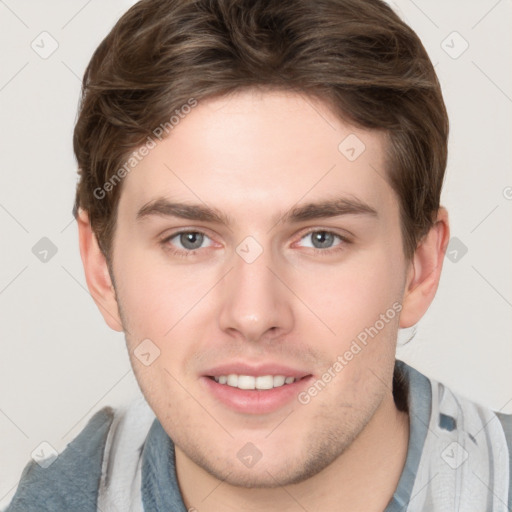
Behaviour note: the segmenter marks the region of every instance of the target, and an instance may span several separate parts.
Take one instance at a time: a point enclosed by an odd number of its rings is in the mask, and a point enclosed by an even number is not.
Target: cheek
[[[336,267],[316,267],[314,272],[304,272],[296,289],[300,289],[300,295],[311,310],[336,336],[338,343],[345,344],[353,339],[366,328],[373,326],[380,316],[391,310],[386,319],[393,317],[386,325],[386,330],[398,323],[395,304],[400,302],[403,283],[399,262],[389,254],[386,249],[379,251],[372,249]],[[314,320],[312,315],[307,317]],[[329,335],[327,327],[325,331]]]
[[[163,259],[153,259],[146,253],[134,251],[121,260],[117,264],[118,275],[123,277],[118,282],[118,297],[121,304],[127,326],[130,331],[148,338],[163,339],[205,293],[208,289],[206,276],[201,276],[197,273],[185,271],[183,266],[174,266],[166,264]]]

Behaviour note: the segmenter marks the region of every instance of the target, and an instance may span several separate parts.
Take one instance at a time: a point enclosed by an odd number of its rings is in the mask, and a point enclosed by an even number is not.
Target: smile
[[[293,377],[286,377],[283,375],[270,375],[254,376],[246,375],[230,374],[228,375],[221,375],[212,377],[217,383],[245,390],[266,390],[275,388],[294,383],[297,379]]]

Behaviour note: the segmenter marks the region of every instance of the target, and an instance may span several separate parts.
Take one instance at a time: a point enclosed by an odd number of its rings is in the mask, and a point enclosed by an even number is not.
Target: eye
[[[201,248],[211,246],[211,241],[209,237],[203,233],[198,231],[184,231],[182,232],[176,233],[166,238],[163,242],[172,244],[179,250],[189,251],[193,251]],[[209,241],[206,246],[202,244]]]
[[[345,238],[332,232],[324,230],[319,230],[315,231],[311,231],[301,238],[301,241],[307,241],[309,238],[310,242],[308,244],[307,242],[302,246],[309,247],[316,249],[329,249],[335,247],[339,245],[343,242],[349,242]]]

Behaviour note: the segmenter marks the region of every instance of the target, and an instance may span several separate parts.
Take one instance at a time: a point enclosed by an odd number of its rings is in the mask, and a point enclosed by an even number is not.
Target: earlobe
[[[407,328],[416,324],[426,312],[434,298],[439,283],[444,257],[449,240],[449,231],[448,212],[444,207],[440,207],[435,224],[420,242],[410,263],[406,283],[400,318],[400,328]]]
[[[107,261],[98,244],[97,239],[91,227],[88,215],[84,210],[79,209],[77,220],[78,226],[80,252],[88,288],[91,295],[94,300],[107,324],[114,330],[122,332],[123,328],[120,316],[114,288],[108,269]]]

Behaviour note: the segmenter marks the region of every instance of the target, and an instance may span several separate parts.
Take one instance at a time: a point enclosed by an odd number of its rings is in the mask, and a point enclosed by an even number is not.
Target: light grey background
[[[60,453],[95,412],[103,406],[121,404],[138,392],[121,334],[108,330],[88,293],[79,256],[76,225],[71,214],[76,178],[76,167],[71,144],[82,73],[94,49],[125,10],[133,3],[127,0],[46,0],[0,0],[0,107],[1,153],[0,220],[1,238],[0,297],[0,507],[11,499],[23,467],[44,441]],[[453,1],[399,0],[390,3],[423,40],[440,78],[451,121],[450,154],[442,202],[449,209],[452,233],[459,241],[452,242],[443,275],[436,300],[420,324],[414,341],[399,349],[398,356],[435,379],[441,380],[457,391],[497,410],[512,413],[512,269],[512,177],[511,173],[512,109],[512,39],[510,27],[512,4],[510,0]],[[36,244],[46,236],[57,248],[56,254],[48,253],[44,262]],[[56,43],[58,47],[50,56],[46,55]]]

